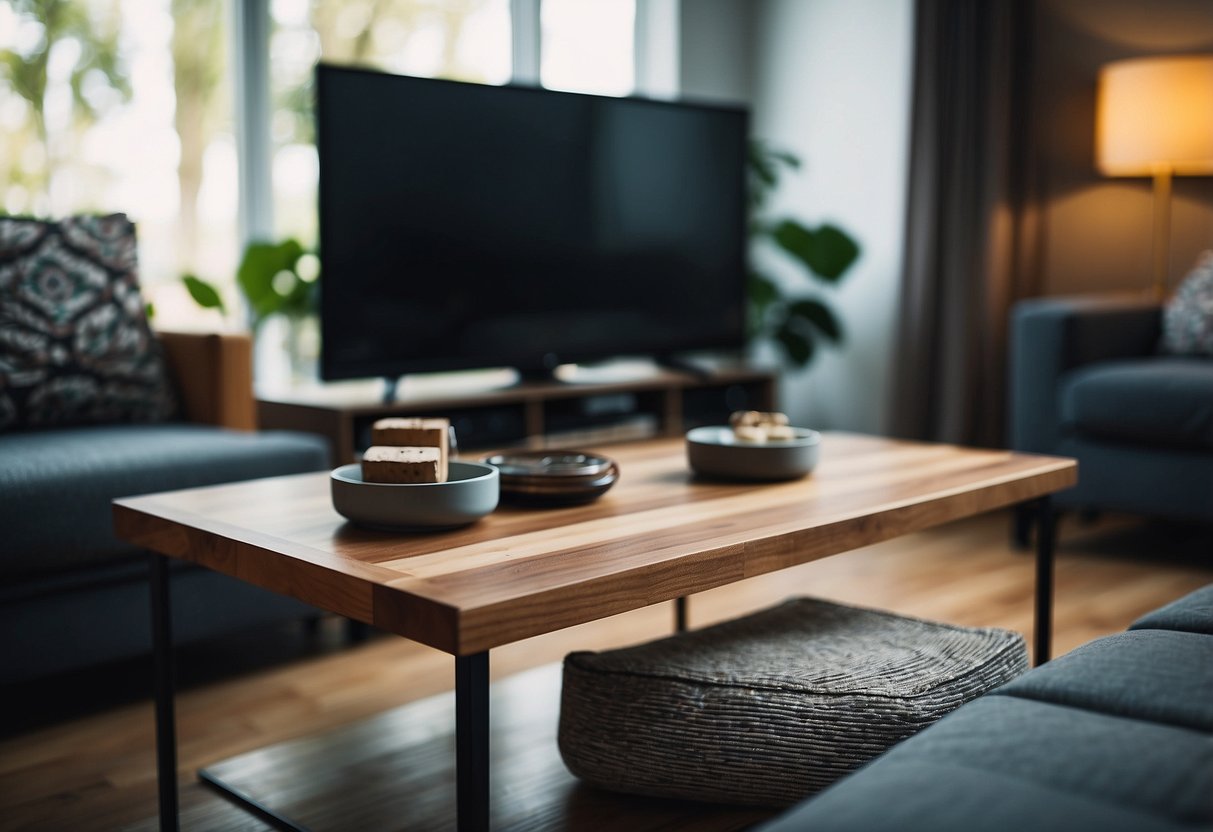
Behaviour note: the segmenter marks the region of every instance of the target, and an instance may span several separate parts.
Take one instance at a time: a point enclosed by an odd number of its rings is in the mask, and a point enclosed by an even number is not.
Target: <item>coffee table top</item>
[[[163,554],[188,560],[460,656],[832,555],[1064,489],[1077,482],[1077,464],[1071,459],[894,440],[842,433],[825,433],[820,464],[809,478],[785,483],[757,484],[705,482],[687,469],[683,439],[665,439],[611,446],[602,450],[620,464],[621,480],[594,504],[553,510],[504,506],[470,527],[446,532],[411,534],[368,531],[349,524],[332,508],[327,473],[313,473],[119,499],[113,505],[118,537]]]

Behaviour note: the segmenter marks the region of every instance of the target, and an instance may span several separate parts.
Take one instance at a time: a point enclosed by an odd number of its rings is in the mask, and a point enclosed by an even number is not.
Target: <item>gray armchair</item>
[[[1018,304],[1012,312],[1009,439],[1013,450],[1072,456],[1079,460],[1079,484],[1055,497],[1060,507],[1116,511],[1201,520],[1213,520],[1213,358],[1159,354],[1162,320],[1160,304],[1139,299],[1111,297],[1035,299]]]

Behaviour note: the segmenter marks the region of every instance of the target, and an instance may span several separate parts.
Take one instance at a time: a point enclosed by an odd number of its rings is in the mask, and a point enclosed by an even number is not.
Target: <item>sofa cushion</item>
[[[1144,630],[1113,635],[1092,641],[999,688],[993,694],[1016,696],[1105,713],[1213,732],[1213,639],[1200,634],[1162,630]]]
[[[58,570],[86,563],[99,563],[136,552],[112,535],[111,501],[118,497],[225,482],[318,470],[327,467],[327,443],[311,435],[282,432],[245,433],[192,424],[156,424],[152,425],[110,425],[0,434],[0,528],[4,529],[4,544],[0,551],[0,578],[5,580]]]
[[[1203,252],[1193,270],[1188,274],[1164,309],[1163,324],[1163,347],[1168,353],[1213,356],[1213,250]]]
[[[177,404],[161,349],[148,324],[138,282],[134,226],[124,215],[75,217],[56,222],[0,216],[0,430],[93,423],[165,421],[177,412]]]
[[[1179,631],[1209,635],[1213,635],[1213,583],[1183,597],[1140,618],[1131,625],[1130,630],[1154,629]]]
[[[1082,508],[1094,506],[1107,510],[1213,522],[1213,450],[1196,450],[1145,444],[1131,444],[1121,441],[1084,436],[1062,439],[1051,453],[1079,460],[1079,485],[1056,494],[1057,505]]]
[[[977,829],[1077,830],[1184,830],[1213,820],[1213,806],[1208,797],[1213,775],[1213,744],[1206,733],[1008,696],[988,696],[967,705],[763,829],[826,832],[910,832],[920,830],[967,832]]]
[[[1063,429],[1072,434],[1082,434],[1130,442],[1193,449],[1213,449],[1213,360],[1197,358],[1157,357],[1146,359],[1105,362],[1078,369],[1061,380],[1061,418]]]

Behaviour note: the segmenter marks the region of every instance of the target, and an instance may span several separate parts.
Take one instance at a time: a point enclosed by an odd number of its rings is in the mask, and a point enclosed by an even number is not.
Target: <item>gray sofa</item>
[[[1118,511],[1202,521],[1213,520],[1213,358],[1159,354],[1162,325],[1161,305],[1141,299],[1109,297],[1036,299],[1018,304],[1012,313],[1009,437],[1012,450],[1072,456],[1079,461],[1079,484],[1054,498],[1060,507]]]
[[[1185,832],[1213,829],[1213,585],[1139,619],[1128,632],[1095,640],[969,703],[764,827],[765,832],[809,830],[816,832],[970,832],[974,830],[1037,830],[1123,832]]]
[[[248,338],[243,336],[160,334],[172,374],[183,400],[187,421],[162,424],[110,424],[0,433],[0,633],[0,682],[5,684],[150,652],[150,620],[146,554],[118,541],[112,532],[111,501],[116,497],[254,478],[318,470],[328,467],[327,443],[315,436],[283,432],[255,432]],[[202,569],[179,564],[173,568],[174,634],[178,644],[274,620],[319,615],[312,607]]]

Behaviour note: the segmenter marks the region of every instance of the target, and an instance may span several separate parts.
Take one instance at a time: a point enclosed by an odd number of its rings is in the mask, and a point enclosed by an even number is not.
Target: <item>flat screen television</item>
[[[320,65],[316,74],[320,254],[324,271],[321,287],[321,374],[326,380],[506,366],[531,376],[563,364],[635,356],[666,358],[688,351],[741,347],[745,320],[745,160],[748,119],[745,109],[434,80]]]

